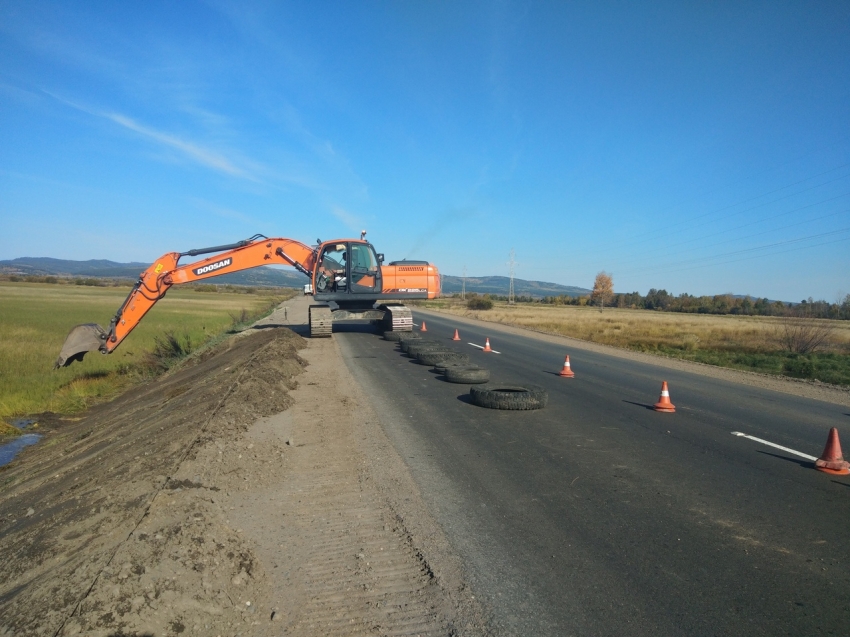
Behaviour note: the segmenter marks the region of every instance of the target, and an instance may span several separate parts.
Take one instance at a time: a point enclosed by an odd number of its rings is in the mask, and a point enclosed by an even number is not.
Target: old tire
[[[404,350],[404,345],[408,345],[406,351],[409,357],[414,358],[421,352],[435,350],[444,350],[445,346],[436,342],[423,340],[421,341],[416,341],[408,343],[402,341],[402,347]]]
[[[531,410],[544,408],[548,401],[548,393],[541,387],[534,385],[489,384],[479,387],[470,388],[470,396],[473,403],[479,406],[492,409],[507,410]]]
[[[413,345],[420,345],[425,343],[429,343],[433,345],[437,344],[433,342],[421,337],[417,338],[403,339],[399,341],[400,349],[404,352],[408,352],[408,348]]]
[[[383,336],[386,341],[396,342],[404,340],[412,340],[421,339],[418,333],[413,332],[395,331],[384,331]]]
[[[490,379],[490,373],[488,369],[470,366],[459,366],[457,367],[446,367],[444,375],[448,382],[462,384],[474,384],[487,383]]]
[[[440,374],[445,374],[448,368],[459,368],[461,367],[473,369],[478,368],[477,364],[471,363],[462,363],[442,362],[434,365],[434,371]]]
[[[469,355],[452,351],[425,351],[419,353],[417,356],[418,361],[423,365],[432,366],[442,363],[456,362],[457,363],[469,363]]]

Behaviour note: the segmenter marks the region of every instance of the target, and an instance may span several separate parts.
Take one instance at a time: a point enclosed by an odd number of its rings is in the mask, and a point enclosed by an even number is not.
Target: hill
[[[0,261],[0,273],[43,276],[48,275],[71,277],[118,278],[137,279],[142,271],[151,264],[138,262],[120,263],[107,260],[94,260],[80,261],[57,259],[44,257],[38,258],[24,257],[11,260]],[[210,283],[270,287],[301,287],[308,282],[307,277],[292,269],[280,269],[263,266],[259,268],[219,276],[212,279]]]
[[[516,296],[529,296],[539,298],[549,296],[558,296],[565,295],[574,297],[590,294],[591,290],[584,288],[537,281],[530,281],[514,278],[514,292]],[[466,292],[473,292],[481,294],[491,294],[507,296],[509,291],[510,278],[502,276],[488,276],[484,277],[466,277]],[[443,275],[442,280],[442,290],[444,294],[460,293],[462,289],[463,279],[457,276]]]
[[[120,263],[108,260],[92,260],[80,261],[40,257],[23,257],[10,260],[0,260],[0,272],[20,275],[105,278],[123,278],[135,280],[150,264],[139,262]],[[308,278],[291,268],[281,269],[264,266],[240,272],[221,275],[209,280],[209,283],[272,287],[301,287],[308,282]],[[590,289],[545,282],[524,280],[514,278],[515,296],[529,296],[539,298],[547,296],[578,296],[590,294]],[[482,277],[466,277],[466,292],[482,294],[508,295],[510,278],[502,276],[486,276]],[[456,276],[442,275],[442,289],[444,294],[461,293],[463,279]]]

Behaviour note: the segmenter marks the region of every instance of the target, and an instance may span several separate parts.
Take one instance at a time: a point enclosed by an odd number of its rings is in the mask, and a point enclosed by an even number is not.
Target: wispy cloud
[[[198,209],[210,212],[222,218],[234,220],[255,226],[258,224],[256,219],[237,210],[221,206],[200,198],[194,197],[188,197],[187,200]]]
[[[351,230],[357,232],[363,224],[358,216],[339,206],[333,205],[330,208],[331,213],[339,220]]]
[[[219,151],[209,148],[190,140],[142,124],[130,117],[119,113],[101,111],[81,104],[46,90],[42,89],[45,94],[70,107],[93,116],[105,119],[168,148],[178,151],[186,157],[203,166],[231,176],[237,177],[260,183],[261,181],[254,171],[250,171],[246,167],[238,165],[237,160],[229,158]]]
[[[100,115],[119,125],[166,146],[177,150],[198,163],[205,166],[232,176],[244,178],[256,182],[260,181],[257,177],[249,173],[219,152],[201,146],[193,142],[178,137],[140,124],[128,117],[115,113],[105,113]]]

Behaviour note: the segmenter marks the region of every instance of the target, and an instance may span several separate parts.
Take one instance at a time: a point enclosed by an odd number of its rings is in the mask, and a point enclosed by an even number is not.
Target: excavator
[[[164,254],[142,273],[106,329],[95,323],[79,325],[70,330],[54,368],[64,367],[81,360],[88,351],[113,352],[155,304],[174,285],[197,282],[220,275],[266,265],[289,265],[311,278],[304,292],[311,293],[317,303],[309,306],[309,332],[311,337],[331,337],[333,321],[349,319],[369,319],[379,322],[387,331],[412,331],[412,313],[402,302],[406,299],[433,299],[440,295],[440,277],[437,268],[426,261],[402,260],[383,265],[384,258],[365,238],[366,232],[362,230],[360,239],[317,240],[317,245],[309,246],[296,240],[284,238],[269,238],[259,235],[231,244]],[[215,256],[181,265],[179,259],[213,253]]]

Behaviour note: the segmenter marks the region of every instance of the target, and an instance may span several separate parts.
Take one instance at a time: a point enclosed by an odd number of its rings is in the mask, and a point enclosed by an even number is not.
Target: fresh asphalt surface
[[[490,369],[494,381],[537,384],[549,390],[548,407],[530,412],[487,410],[469,403],[468,386],[448,383],[429,368],[417,364],[363,323],[338,323],[333,327],[346,362],[374,400],[385,431],[409,466],[425,500],[468,569],[471,586],[490,612],[495,634],[544,635],[846,635],[850,626],[850,478],[816,472],[809,461],[731,434],[737,430],[818,457],[832,425],[844,435],[845,455],[850,449],[850,408],[829,404],[581,350],[569,351],[529,336],[489,335],[486,326],[461,328],[462,342],[452,342],[452,317],[429,317],[427,337],[470,355],[472,361]],[[669,382],[675,414],[653,412],[663,379]],[[566,380],[557,375],[568,352],[576,378]],[[487,335],[498,354],[484,353],[467,343],[483,344]]]

